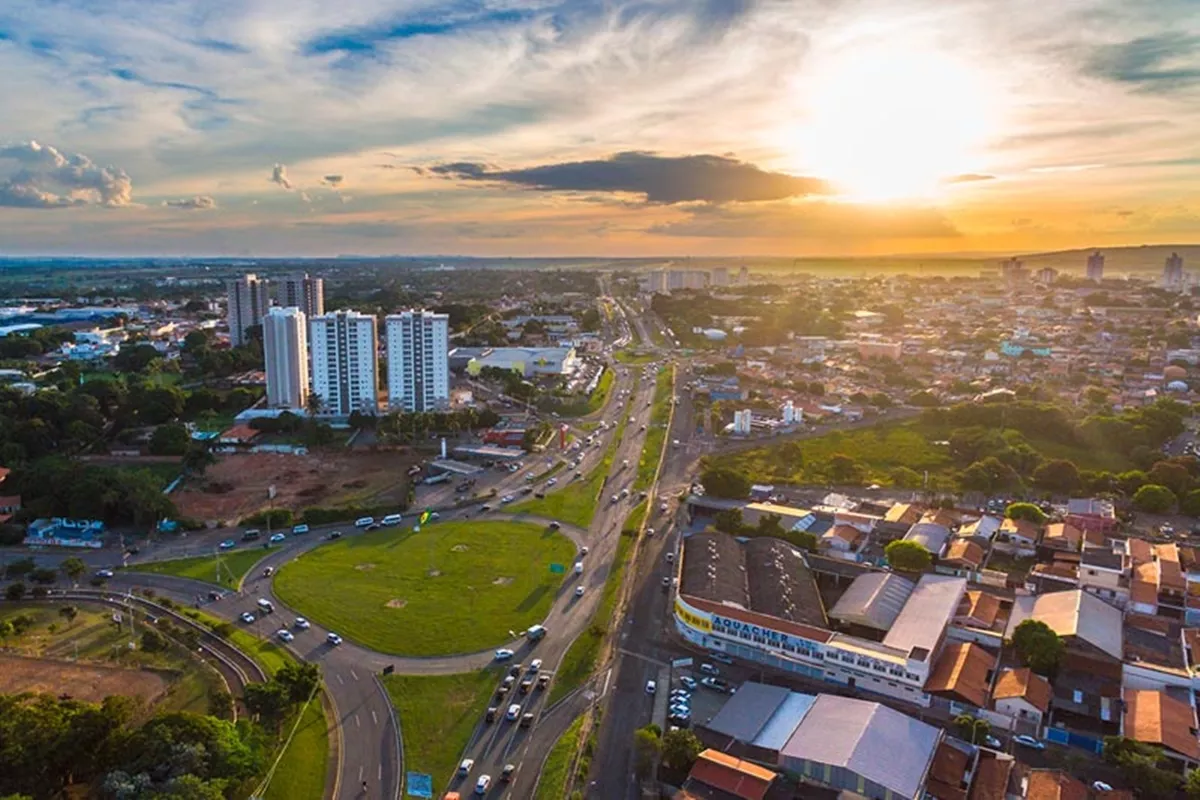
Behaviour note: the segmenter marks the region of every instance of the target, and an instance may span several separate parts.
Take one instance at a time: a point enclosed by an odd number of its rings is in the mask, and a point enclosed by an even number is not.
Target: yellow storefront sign
[[[700,616],[688,609],[678,597],[675,604],[675,612],[678,618],[682,620],[689,626],[693,628],[711,634],[712,626],[710,618]]]

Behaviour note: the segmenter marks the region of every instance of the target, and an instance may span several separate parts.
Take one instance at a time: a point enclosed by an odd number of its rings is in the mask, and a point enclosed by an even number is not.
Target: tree
[[[258,717],[266,723],[277,724],[291,704],[284,687],[275,681],[269,681],[264,683],[248,683],[244,690],[244,700],[247,710]]]
[[[1180,512],[1192,517],[1200,517],[1200,489],[1194,489],[1186,494],[1180,502]]]
[[[37,568],[29,573],[28,578],[35,583],[45,585],[49,585],[55,583],[57,579],[57,571],[50,568]]]
[[[1035,504],[1024,502],[1011,503],[1005,510],[1005,517],[1015,520],[1022,520],[1032,522],[1036,524],[1043,524],[1047,518],[1046,514]]]
[[[205,445],[198,443],[192,443],[186,450],[181,461],[181,465],[184,470],[195,475],[202,475],[208,467],[216,462],[216,457]]]
[[[26,558],[10,562],[5,569],[5,577],[9,579],[16,579],[27,575],[36,568],[36,564],[32,558]]]
[[[76,556],[72,556],[67,558],[60,564],[59,568],[66,577],[73,582],[77,582],[88,569],[86,563],[80,558]]]
[[[74,621],[79,613],[76,607],[71,605],[67,605],[60,608],[58,613],[66,620],[69,627]]]
[[[992,455],[969,465],[959,476],[959,484],[964,490],[984,492],[989,494],[1020,486],[1020,477],[1013,468]]]
[[[325,407],[324,398],[318,392],[313,391],[308,394],[305,403],[305,410],[311,419],[321,414]]]
[[[165,652],[169,646],[168,640],[159,632],[151,628],[146,628],[141,637],[141,649],[148,653]]]
[[[918,542],[900,539],[889,543],[885,549],[885,555],[889,564],[893,569],[911,572],[921,572],[928,568],[932,561],[932,555],[923,545]]]
[[[1046,623],[1035,619],[1026,619],[1019,624],[1013,634],[1012,643],[1017,655],[1023,664],[1039,674],[1049,676],[1054,674],[1062,658],[1064,647],[1062,640]]]
[[[635,731],[634,738],[635,770],[639,777],[644,778],[649,776],[656,760],[661,752],[662,744],[661,736],[656,726],[646,726]]]
[[[864,469],[850,456],[839,453],[831,456],[827,463],[827,473],[830,479],[836,483],[848,484],[861,482],[864,474]]]
[[[707,495],[715,497],[733,499],[744,499],[750,494],[751,482],[743,473],[726,467],[714,466],[705,469],[701,476],[700,481],[704,488]]]
[[[908,489],[919,488],[923,482],[923,476],[913,469],[903,466],[899,466],[892,469],[888,475],[893,486],[897,488]]]
[[[1172,797],[1180,786],[1180,779],[1177,773],[1159,767],[1164,759],[1161,749],[1151,745],[1119,736],[1111,736],[1104,739],[1103,759],[1120,768],[1123,776],[1129,784],[1138,788],[1140,795],[1144,797],[1163,798]]]
[[[0,620],[0,642],[4,642],[6,644],[9,637],[13,635],[14,631],[12,623],[7,620]]]
[[[733,535],[741,533],[744,526],[741,509],[734,509],[724,509],[717,512],[714,518],[714,527],[719,531]]]
[[[1192,769],[1188,774],[1184,784],[1184,790],[1189,800],[1200,800],[1200,770]]]
[[[1186,467],[1178,463],[1167,461],[1156,462],[1147,474],[1147,479],[1150,484],[1155,484],[1164,486],[1170,490],[1178,497],[1183,496],[1191,488],[1193,481],[1192,476]]]
[[[670,769],[682,772],[688,770],[696,760],[703,748],[702,744],[692,731],[684,729],[680,729],[664,733],[661,740],[661,755],[663,764]]]
[[[279,669],[272,679],[282,686],[289,700],[293,703],[307,702],[320,685],[321,680],[320,673],[320,665],[310,662],[290,663]]]
[[[12,602],[18,602],[23,599],[26,593],[26,587],[24,583],[18,581],[10,584],[6,589],[5,594],[6,599]]]
[[[191,443],[191,436],[186,426],[177,422],[158,426],[152,433],[149,443],[149,451],[155,455],[183,455]]]
[[[1133,506],[1140,511],[1159,514],[1168,512],[1175,506],[1176,496],[1171,490],[1164,486],[1156,484],[1146,484],[1137,490],[1132,499]]]
[[[953,722],[960,733],[961,737],[972,744],[978,745],[984,741],[990,732],[991,725],[986,719],[978,718],[968,713],[963,713],[954,718]]]
[[[1078,467],[1072,462],[1065,459],[1056,459],[1044,463],[1033,472],[1033,480],[1036,486],[1057,494],[1071,494],[1080,487],[1080,477]]]

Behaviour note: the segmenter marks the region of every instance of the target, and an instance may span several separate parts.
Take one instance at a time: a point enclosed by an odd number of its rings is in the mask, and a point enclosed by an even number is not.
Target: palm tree
[[[963,713],[954,718],[954,724],[971,744],[978,744],[990,733],[990,723],[985,719],[978,718],[968,713]]]
[[[310,392],[306,398],[305,405],[306,410],[310,418],[317,416],[324,410],[325,404],[322,396],[315,392]]]

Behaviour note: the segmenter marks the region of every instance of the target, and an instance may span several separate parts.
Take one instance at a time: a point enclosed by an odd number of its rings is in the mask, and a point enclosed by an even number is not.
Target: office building
[[[388,408],[411,412],[443,409],[449,406],[449,352],[448,315],[416,310],[410,310],[386,317],[386,335],[388,359]]]
[[[307,319],[304,312],[294,307],[282,308],[271,308],[263,320],[263,335],[268,407],[304,410],[310,389],[307,341]]]
[[[253,274],[246,274],[241,277],[227,282],[228,303],[227,312],[227,319],[231,344],[236,347],[246,344],[248,340],[248,329],[261,323],[269,307],[268,292],[268,283],[265,278],[261,279]]]
[[[1097,251],[1088,256],[1086,271],[1086,277],[1090,280],[1098,282],[1103,280],[1104,273],[1105,257],[1101,252]]]
[[[377,335],[376,317],[353,311],[339,311],[313,318],[310,323],[310,345],[312,369],[312,391],[322,399],[324,413],[346,417],[354,411],[374,415],[378,410]]]
[[[730,276],[728,268],[724,267],[717,267],[712,270],[710,274],[710,282],[713,287],[724,287],[730,285]]]
[[[1163,288],[1174,289],[1180,288],[1184,283],[1183,261],[1182,257],[1173,252],[1166,260],[1164,266],[1162,281]]]
[[[325,313],[323,279],[318,277],[311,277],[306,273],[285,276],[279,286],[278,305],[285,307],[295,307],[300,309],[309,320]]]

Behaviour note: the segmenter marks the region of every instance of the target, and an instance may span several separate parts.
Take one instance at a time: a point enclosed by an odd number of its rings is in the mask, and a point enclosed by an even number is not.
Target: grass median
[[[667,367],[660,370],[657,376],[650,418],[647,428],[647,434],[639,461],[637,474],[633,486],[635,491],[646,489],[653,483],[667,435],[673,392],[673,367]]]
[[[211,583],[234,590],[253,565],[277,548],[252,547],[219,555],[191,557],[166,561],[136,564],[129,567],[127,571],[167,575]]]
[[[582,714],[569,727],[554,745],[548,755],[542,770],[534,800],[566,800],[568,793],[567,780],[569,776],[572,760],[578,749],[584,718]]]
[[[483,717],[498,680],[498,671],[486,669],[479,672],[430,676],[397,674],[382,676],[381,680],[397,713],[402,734],[405,770],[432,774],[435,791],[448,784],[455,772],[460,756]]]
[[[308,552],[279,569],[273,586],[280,599],[316,623],[373,649],[399,655],[426,656],[474,652],[509,641],[514,633],[543,621],[563,583],[563,575],[551,572],[551,564],[571,565],[576,548],[569,539],[542,525],[515,521],[470,521],[429,523],[419,533],[407,528],[393,528],[339,540]]]

